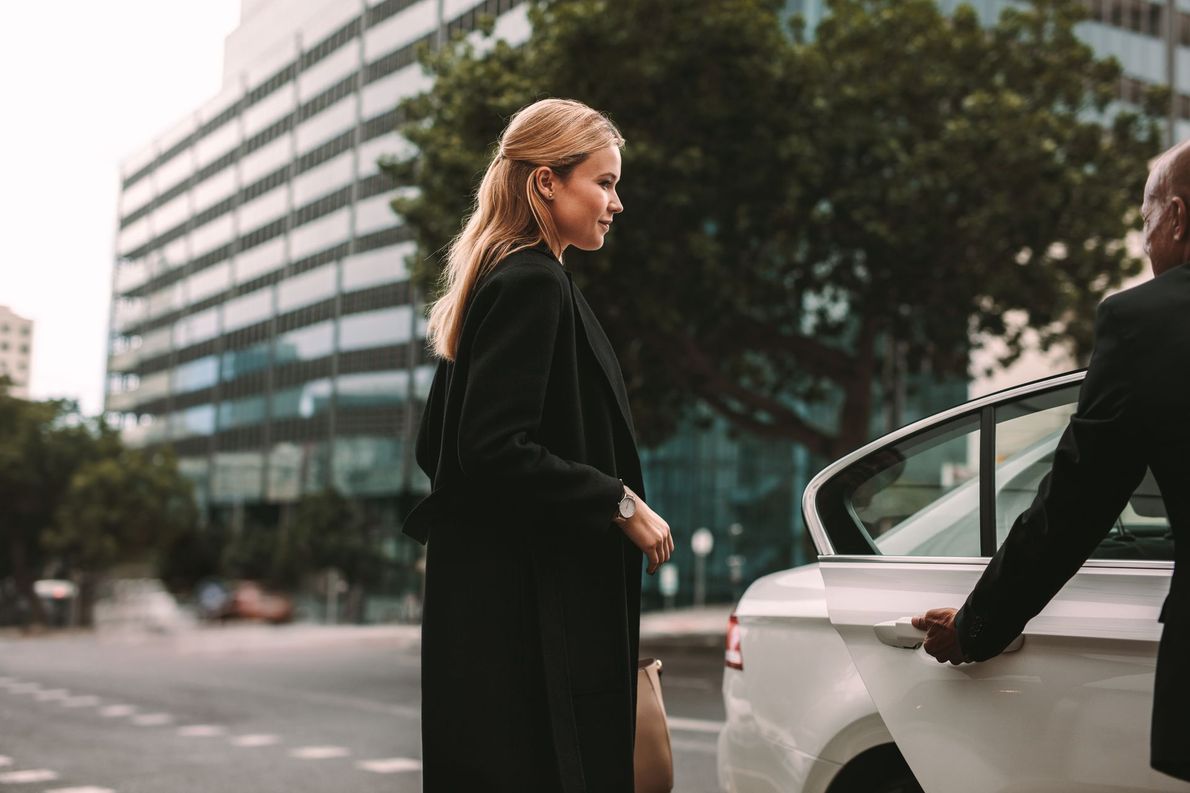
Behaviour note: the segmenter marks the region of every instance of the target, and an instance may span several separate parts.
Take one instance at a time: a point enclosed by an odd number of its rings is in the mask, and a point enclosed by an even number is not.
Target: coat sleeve
[[[470,340],[470,358],[458,425],[458,458],[463,474],[486,491],[499,492],[504,499],[561,528],[575,526],[597,530],[608,528],[624,488],[620,480],[593,467],[559,457],[541,444],[539,435],[552,364],[558,357],[556,348],[563,311],[569,300],[564,281],[541,264],[511,265],[478,291],[467,315],[464,335]]]
[[[1033,504],[1018,517],[1008,535],[955,619],[962,652],[973,660],[985,660],[1000,653],[1046,605],[1091,554],[1113,524],[1144,475],[1146,464],[1137,426],[1139,420],[1126,333],[1127,325],[1118,319],[1113,299],[1101,304],[1096,325],[1094,351],[1076,411],[1055,450],[1052,469],[1043,480]]]

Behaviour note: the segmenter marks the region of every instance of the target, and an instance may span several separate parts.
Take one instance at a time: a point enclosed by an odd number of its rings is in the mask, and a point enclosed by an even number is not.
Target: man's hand
[[[923,646],[924,650],[940,663],[948,662],[956,666],[966,661],[959,644],[955,621],[956,609],[950,608],[929,609],[924,615],[912,619],[913,626],[918,629],[928,631]]]

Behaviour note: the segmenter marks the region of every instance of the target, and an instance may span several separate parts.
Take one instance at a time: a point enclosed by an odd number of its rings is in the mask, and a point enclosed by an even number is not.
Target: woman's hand
[[[625,535],[648,557],[649,563],[647,571],[651,576],[659,567],[671,557],[674,546],[669,524],[655,512],[640,498],[636,496],[636,510],[632,517],[622,521],[617,521]]]

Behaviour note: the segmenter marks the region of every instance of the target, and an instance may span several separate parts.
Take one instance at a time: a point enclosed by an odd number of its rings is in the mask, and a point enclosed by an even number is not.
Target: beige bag
[[[637,722],[634,755],[635,781],[635,793],[671,793],[674,784],[672,756],[669,731],[660,683],[661,660],[652,658],[641,658],[638,664]]]

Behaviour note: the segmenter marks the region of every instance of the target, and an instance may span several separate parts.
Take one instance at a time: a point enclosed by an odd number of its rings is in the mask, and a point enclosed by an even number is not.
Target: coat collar
[[[583,327],[583,334],[609,385],[626,426],[634,440],[636,435],[622,373],[614,353],[614,349],[589,305],[573,280],[571,273],[567,271],[567,277],[571,284],[572,298]]]

